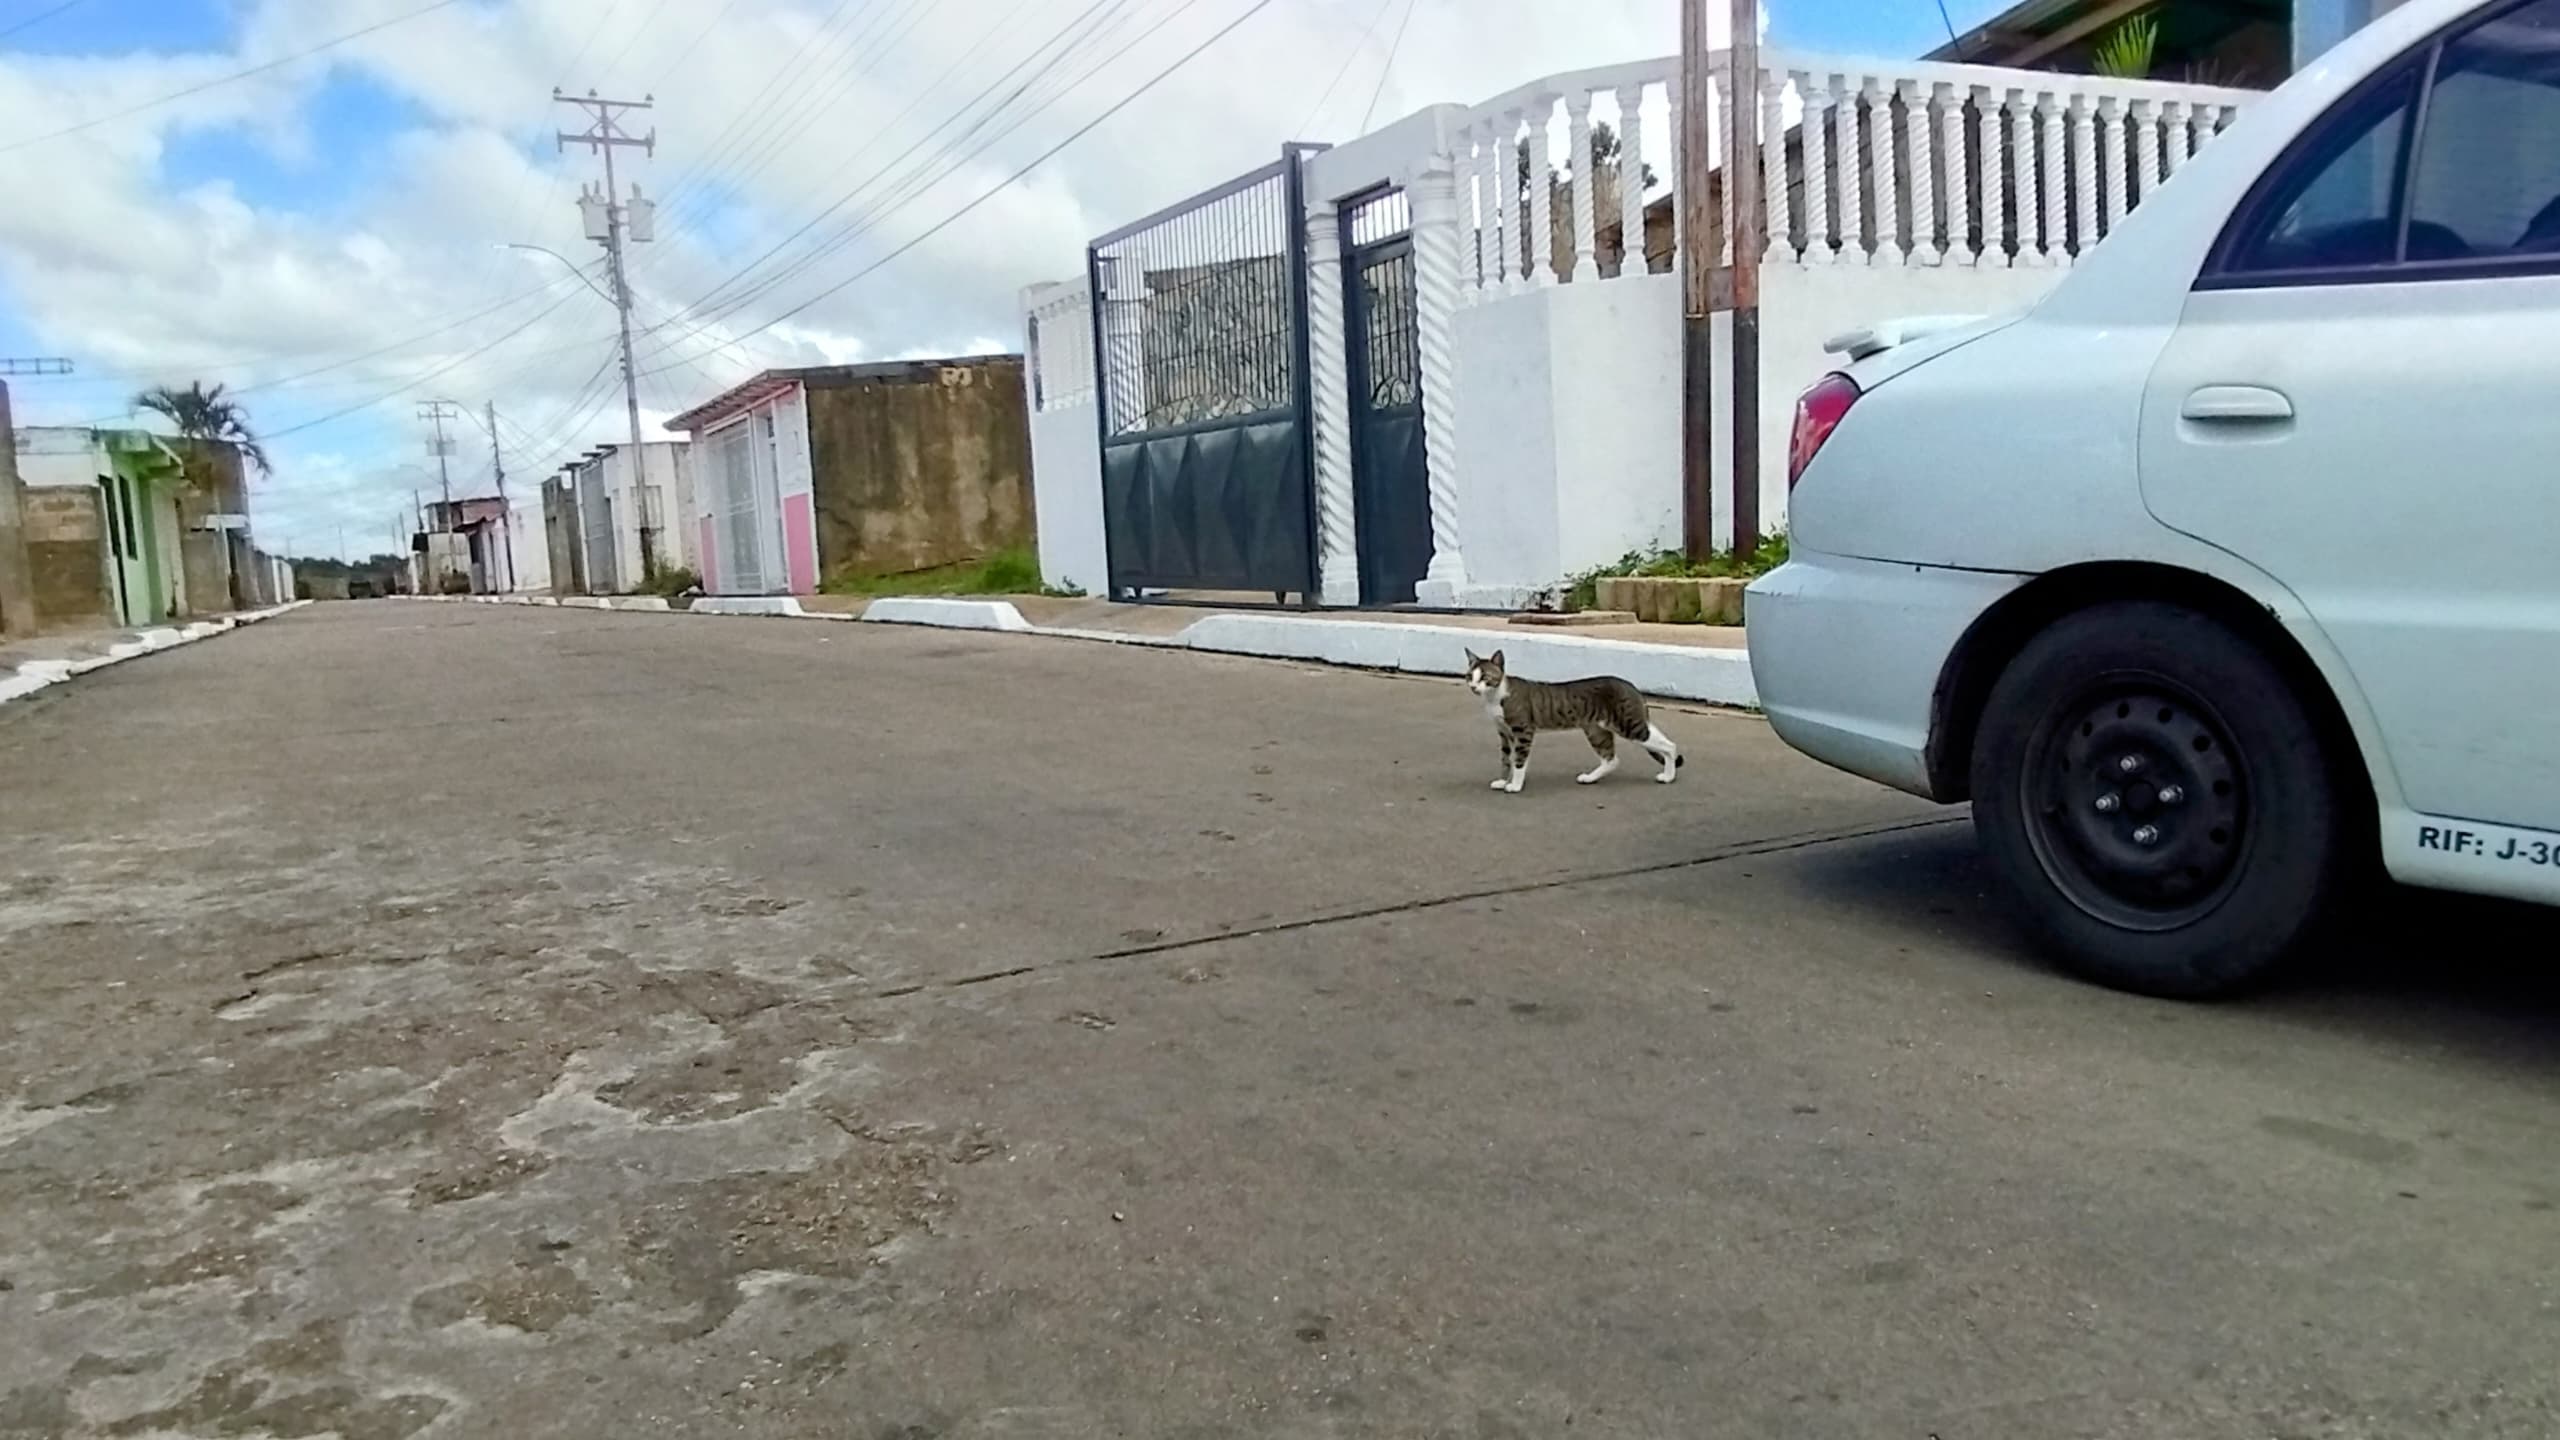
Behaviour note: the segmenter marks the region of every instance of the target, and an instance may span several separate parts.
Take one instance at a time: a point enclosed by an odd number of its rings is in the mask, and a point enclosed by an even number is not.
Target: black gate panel
[[[1279,161],[1097,240],[1087,252],[1094,304],[1106,540],[1111,594],[1184,588],[1311,594],[1315,575],[1315,513],[1309,400],[1301,157],[1310,147],[1289,146]]]
[[[1105,447],[1103,471],[1106,534],[1115,586],[1228,590],[1302,590],[1311,571],[1304,487],[1307,455],[1302,428],[1293,415],[1283,413],[1144,436]]]
[[[1418,347],[1418,306],[1410,227],[1403,191],[1391,191],[1343,210],[1351,442],[1359,577],[1364,605],[1411,603],[1433,556]]]

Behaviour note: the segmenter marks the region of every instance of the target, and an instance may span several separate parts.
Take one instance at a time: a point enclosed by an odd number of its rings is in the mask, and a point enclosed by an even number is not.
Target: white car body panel
[[[1811,465],[1789,506],[1793,561],[1751,589],[1752,658],[1764,710],[1789,744],[1841,768],[1926,796],[1935,698],[1952,651],[1984,613],[2036,577],[2069,567],[2125,561],[2171,567],[2216,579],[2260,604],[2300,645],[2339,703],[2373,784],[2386,867],[2411,883],[2560,904],[2560,749],[2548,727],[2560,707],[2560,417],[2548,400],[2560,378],[2560,343],[2520,344],[2517,324],[2560,341],[2560,278],[2198,292],[2195,283],[2228,218],[2270,163],[2348,90],[2442,28],[2484,8],[2483,0],[2408,0],[2248,110],[2025,316],[1915,336],[1842,367],[1865,392]],[[2301,435],[2288,442],[2197,441],[2185,412],[2259,405],[2251,387],[2297,392]],[[1888,323],[1862,333],[1890,341],[1904,334]]]

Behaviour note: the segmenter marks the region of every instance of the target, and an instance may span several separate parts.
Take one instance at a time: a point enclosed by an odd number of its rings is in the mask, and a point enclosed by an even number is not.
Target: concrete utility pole
[[[559,148],[581,143],[604,157],[605,180],[601,196],[589,191],[579,202],[587,218],[587,235],[604,243],[610,259],[615,303],[619,317],[621,357],[631,453],[632,483],[644,577],[653,579],[659,567],[655,542],[657,524],[648,500],[631,328],[632,301],[625,256],[626,243],[653,239],[653,203],[643,199],[635,183],[627,207],[620,196],[613,155],[617,148],[635,147],[654,155],[655,130],[635,138],[617,124],[621,112],[653,108],[653,95],[636,102],[599,98],[591,89],[585,97],[568,96],[555,87],[554,102],[577,106],[591,118],[587,130],[578,133],[558,132]]]
[[[505,575],[504,591],[511,593],[517,587],[512,541],[513,518],[512,509],[507,504],[505,478],[500,450],[497,416],[493,400],[486,404],[487,428],[490,440],[493,473],[497,495],[502,508],[501,529]]]
[[[442,523],[449,529],[454,523],[449,467],[452,444],[444,429],[446,421],[455,417],[455,408],[449,402],[437,400],[423,403],[418,408],[418,417],[431,423],[432,433],[429,448],[438,461],[443,510]]]
[[[1726,163],[1727,184],[1732,200],[1731,342],[1732,384],[1732,545],[1737,561],[1747,561],[1759,546],[1760,444],[1760,262],[1766,243],[1767,215],[1763,195],[1758,0],[1731,0],[1727,97],[1730,107],[1730,152]]]
[[[1716,208],[1711,202],[1714,168],[1710,151],[1713,122],[1708,7],[1712,0],[1682,0],[1678,132],[1674,137],[1676,175],[1674,185],[1681,268],[1682,298],[1681,480],[1683,549],[1691,561],[1705,561],[1712,551],[1713,415],[1713,267],[1718,254]]]
[[[1720,168],[1710,153],[1717,112],[1710,17],[1711,0],[1682,0],[1680,106],[1675,192],[1682,242],[1683,311],[1682,460],[1683,546],[1690,558],[1703,560],[1712,552],[1713,460],[1713,316],[1729,311],[1731,379],[1729,409],[1732,443],[1729,491],[1735,552],[1748,556],[1759,544],[1759,263],[1766,241],[1760,163],[1759,0],[1729,0],[1729,30],[1722,89],[1725,147]],[[1727,206],[1712,202],[1719,168]],[[1731,266],[1717,266],[1729,239]],[[1729,237],[1723,219],[1732,215]]]

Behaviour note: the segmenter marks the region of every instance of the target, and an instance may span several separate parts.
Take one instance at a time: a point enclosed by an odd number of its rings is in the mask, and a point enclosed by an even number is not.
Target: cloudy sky
[[[1283,139],[1341,140],[1432,102],[1477,102],[1544,73],[1671,53],[1677,0],[442,0],[0,0],[0,355],[71,357],[75,376],[12,381],[18,424],[122,423],[136,387],[204,378],[238,390],[277,462],[252,499],[267,544],[317,554],[386,549],[410,491],[436,483],[415,411],[429,398],[498,408],[500,455],[523,494],[577,451],[625,433],[610,307],[561,260],[499,246],[546,245],[603,278],[574,201],[599,162],[552,139],[582,121],[552,90],[654,97],[655,155],[620,154],[622,173],[659,198],[657,242],[633,251],[646,428],[763,366],[1018,348],[1017,290],[1077,270],[1087,237],[1269,159]],[[1835,52],[1914,55],[1945,37],[1938,0],[1769,0],[1772,41]],[[1234,28],[1099,128],[1007,188],[1005,177],[1233,23]],[[456,494],[487,492],[489,435],[459,421]],[[995,196],[885,265],[882,259],[990,189]],[[1957,27],[2006,8],[1994,0],[1947,0]],[[232,77],[352,34],[354,38],[240,79]]]

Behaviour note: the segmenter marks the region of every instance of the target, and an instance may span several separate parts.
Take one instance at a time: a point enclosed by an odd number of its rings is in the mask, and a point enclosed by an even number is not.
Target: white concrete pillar
[[[1456,387],[1453,321],[1461,299],[1460,235],[1452,158],[1440,153],[1408,184],[1417,285],[1417,337],[1422,380],[1424,437],[1434,556],[1416,591],[1420,604],[1457,606],[1468,583],[1461,543],[1456,425]],[[1539,181],[1533,170],[1533,190]]]
[[[1356,606],[1360,597],[1348,387],[1348,341],[1345,324],[1346,298],[1339,208],[1331,202],[1310,203],[1306,216],[1307,285],[1313,453],[1318,517],[1318,598],[1325,605]]]

